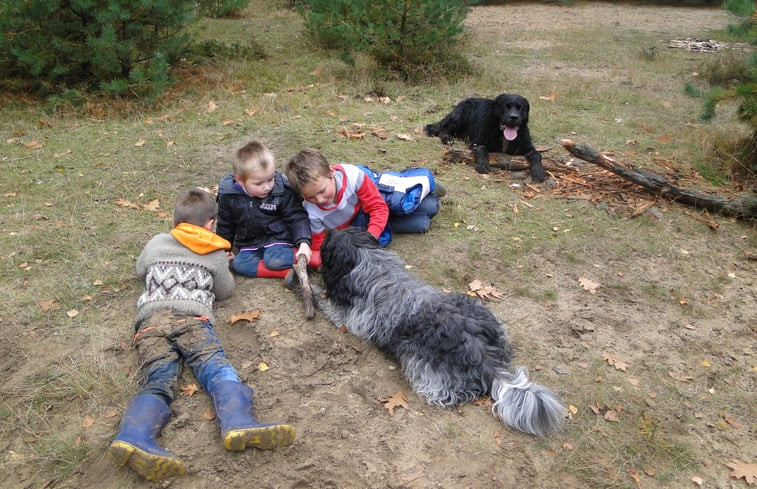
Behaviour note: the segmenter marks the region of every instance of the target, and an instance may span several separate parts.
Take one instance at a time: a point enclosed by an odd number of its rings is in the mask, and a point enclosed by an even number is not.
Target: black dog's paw
[[[490,172],[489,153],[486,147],[482,146],[474,146],[471,148],[475,159],[474,167],[477,172],[481,174],[486,174]]]
[[[454,137],[448,134],[443,134],[439,136],[442,143],[446,145],[451,145],[454,143],[455,139]]]
[[[532,150],[526,157],[529,162],[529,170],[533,181],[541,183],[546,180],[546,176],[545,171],[542,164],[542,160],[541,153],[536,150]]]

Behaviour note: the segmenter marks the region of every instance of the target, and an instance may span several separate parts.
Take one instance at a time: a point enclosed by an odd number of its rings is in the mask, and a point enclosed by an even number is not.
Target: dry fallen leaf
[[[203,413],[203,419],[210,421],[211,420],[215,419],[215,413],[212,407],[208,407]]]
[[[183,395],[187,397],[191,397],[194,394],[199,390],[197,386],[193,383],[191,383],[180,387],[181,393]]]
[[[248,312],[240,313],[232,315],[230,321],[232,325],[239,321],[247,321],[251,323],[258,320],[260,311],[258,310],[254,310]]]
[[[609,353],[603,352],[602,357],[607,361],[609,365],[613,366],[619,370],[625,371],[627,367],[627,364],[619,360]]]
[[[594,282],[587,278],[582,277],[578,280],[583,289],[595,295],[597,289],[601,284]]]
[[[260,362],[258,365],[258,370],[262,372],[264,372],[270,369],[270,367],[264,362]]]
[[[95,424],[95,419],[91,416],[87,416],[83,419],[82,423],[82,427],[86,429],[90,427]]]
[[[154,199],[146,204],[143,204],[142,207],[144,210],[153,211],[157,211],[159,208],[160,204],[158,199]]]
[[[384,406],[388,411],[391,417],[393,415],[393,410],[397,407],[402,407],[406,409],[410,409],[403,391],[399,391],[394,394],[388,398],[379,400],[384,404]]]
[[[128,200],[120,198],[116,199],[115,204],[119,206],[124,207],[135,209],[139,209],[139,206],[133,203]]]
[[[217,104],[213,101],[209,101],[207,108],[207,113],[211,113],[215,111],[217,108]]]
[[[38,303],[42,312],[45,312],[57,310],[61,307],[59,303],[58,303],[54,300],[43,300]]]
[[[42,148],[42,144],[37,141],[34,140],[27,143],[24,143],[24,146],[29,149],[38,149]]]
[[[79,311],[75,309],[72,309],[66,312],[66,313],[69,318],[73,318],[79,315]]]
[[[605,413],[604,418],[606,421],[611,422],[619,422],[619,420],[616,411],[612,409],[608,409]]]
[[[476,297],[480,297],[481,299],[488,300],[492,298],[501,299],[504,295],[493,286],[484,286],[480,280],[476,279],[469,283],[469,291],[468,295]]]
[[[679,381],[680,382],[689,382],[693,380],[693,377],[688,375],[679,375],[672,371],[668,371],[668,375],[675,380]]]
[[[732,478],[737,479],[743,478],[748,485],[752,485],[757,479],[757,464],[751,464],[742,462],[739,460],[734,460],[724,465],[732,469],[732,473],[728,475]]]
[[[345,129],[339,129],[338,133],[343,136],[349,140],[363,140],[365,136],[365,133],[361,132],[354,132],[348,131]]]
[[[539,96],[539,99],[551,102],[554,102],[557,98],[557,94],[554,92],[553,92],[546,96]]]
[[[399,133],[396,135],[397,139],[405,141],[414,141],[414,138],[409,134]]]

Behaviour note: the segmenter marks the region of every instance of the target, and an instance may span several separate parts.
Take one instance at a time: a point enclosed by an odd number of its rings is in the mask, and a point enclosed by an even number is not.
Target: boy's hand
[[[230,261],[231,262],[234,258],[235,256],[233,252],[231,251],[227,251],[226,253],[228,261]]]
[[[301,243],[295,255],[295,261],[297,261],[297,257],[300,255],[304,255],[306,257],[306,261],[309,263],[311,259],[312,255],[312,251],[310,247],[307,243]]]

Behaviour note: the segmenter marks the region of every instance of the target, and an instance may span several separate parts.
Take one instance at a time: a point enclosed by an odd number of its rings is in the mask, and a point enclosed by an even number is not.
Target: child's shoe
[[[131,402],[122,420],[119,433],[108,449],[107,456],[121,467],[127,465],[147,480],[156,481],[174,476],[183,475],[186,471],[184,464],[174,455],[157,445],[156,438],[169,419],[171,414],[170,407],[159,397],[152,394],[138,394]]]
[[[271,449],[288,446],[294,441],[296,434],[295,427],[287,424],[260,424],[255,418],[253,412],[253,390],[246,385],[236,381],[222,381],[213,386],[211,395],[213,399],[217,418],[221,428],[221,432],[225,449],[232,451],[240,451],[250,447],[254,447],[262,449]]]

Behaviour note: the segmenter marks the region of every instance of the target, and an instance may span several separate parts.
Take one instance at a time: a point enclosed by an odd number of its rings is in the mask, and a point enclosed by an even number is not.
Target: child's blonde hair
[[[298,193],[302,193],[302,189],[307,185],[320,177],[329,178],[331,174],[330,166],[328,160],[317,150],[310,148],[306,148],[291,157],[284,167],[284,172],[293,190]]]
[[[235,160],[233,164],[233,172],[235,176],[243,181],[251,172],[261,170],[267,170],[275,165],[275,160],[272,152],[265,144],[257,140],[252,140],[237,150],[235,154]]]
[[[180,193],[175,202],[173,221],[174,227],[181,223],[186,223],[200,226],[204,226],[208,221],[216,218],[217,214],[217,205],[213,196],[205,190],[198,188],[189,188]]]

